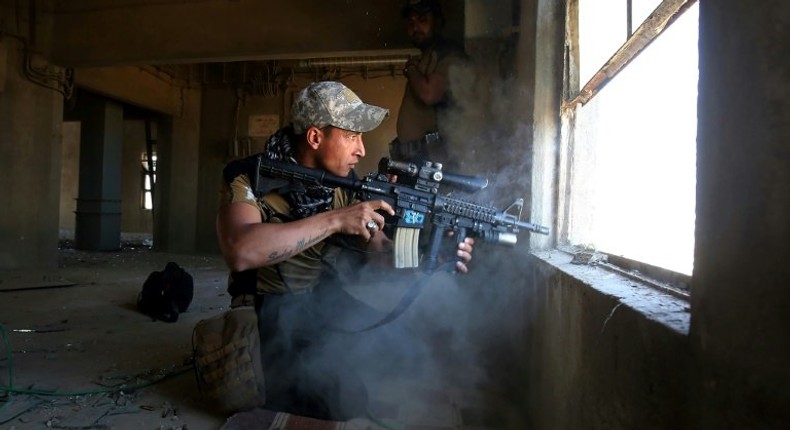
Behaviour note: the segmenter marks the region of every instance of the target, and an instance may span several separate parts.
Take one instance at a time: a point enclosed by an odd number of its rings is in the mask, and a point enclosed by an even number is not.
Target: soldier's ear
[[[308,145],[313,149],[318,149],[324,137],[323,132],[320,128],[314,126],[310,126],[306,131],[305,135],[305,139]]]

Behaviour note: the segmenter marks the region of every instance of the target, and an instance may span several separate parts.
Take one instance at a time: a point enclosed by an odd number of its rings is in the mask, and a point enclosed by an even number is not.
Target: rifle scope
[[[442,172],[442,164],[434,162],[426,161],[421,165],[414,163],[393,160],[387,157],[383,157],[379,162],[379,173],[385,173],[415,177],[456,187],[467,192],[475,192],[484,189],[488,186],[488,179],[480,176],[473,176]]]

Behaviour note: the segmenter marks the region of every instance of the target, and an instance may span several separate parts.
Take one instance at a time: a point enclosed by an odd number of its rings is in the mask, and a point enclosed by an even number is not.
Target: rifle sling
[[[359,333],[372,330],[391,322],[403,314],[419,295],[426,281],[431,279],[433,272],[423,275],[407,290],[398,303],[390,312],[378,321],[365,327],[356,329],[334,326],[326,320],[326,328],[331,331],[341,333],[350,334]],[[438,271],[446,270],[453,271],[456,264],[452,261],[439,266]],[[289,293],[293,292],[282,273],[277,263],[277,272]],[[335,288],[342,288],[339,285]]]
[[[366,327],[355,329],[333,326],[327,322],[327,328],[331,331],[349,334],[365,332],[387,324],[391,322],[403,314],[419,295],[427,280],[431,279],[433,273],[429,273],[422,276],[408,289],[399,302],[390,312],[378,321]],[[455,263],[451,261],[440,266],[438,271],[445,270],[454,271]]]

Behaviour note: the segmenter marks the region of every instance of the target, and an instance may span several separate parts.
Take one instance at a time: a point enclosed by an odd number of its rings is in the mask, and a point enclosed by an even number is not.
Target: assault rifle
[[[466,237],[480,238],[485,242],[513,246],[517,243],[517,236],[520,228],[540,234],[549,234],[549,228],[520,220],[524,199],[518,198],[502,212],[490,207],[439,194],[439,185],[446,184],[471,192],[485,188],[488,183],[487,178],[444,173],[440,163],[426,161],[421,165],[382,158],[379,164],[379,173],[372,172],[362,179],[336,176],[323,170],[304,167],[296,164],[271,160],[259,155],[257,159],[257,176],[252,179],[254,192],[261,193],[262,178],[270,178],[351,190],[362,200],[383,200],[392,206],[396,213],[392,216],[385,214],[386,230],[394,242],[395,268],[419,268],[419,232],[431,225],[431,236],[423,270],[430,273],[436,269],[442,240],[447,230],[454,230],[458,242]],[[396,174],[404,182],[390,182],[386,174]]]

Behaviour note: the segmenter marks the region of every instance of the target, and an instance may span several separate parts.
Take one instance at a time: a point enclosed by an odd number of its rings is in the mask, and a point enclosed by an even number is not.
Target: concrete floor
[[[200,394],[190,362],[192,329],[198,321],[222,313],[230,300],[225,292],[226,268],[218,256],[177,255],[153,252],[144,246],[126,245],[118,252],[85,252],[62,246],[58,270],[34,272],[0,272],[0,320],[8,343],[0,343],[0,385],[8,387],[11,377],[16,390],[33,390],[35,394],[15,393],[9,398],[0,392],[0,429],[78,428],[85,429],[178,429],[313,428],[482,429],[495,427],[484,420],[481,397],[472,384],[460,382],[477,370],[469,367],[456,369],[452,384],[438,372],[434,378],[395,381],[370,387],[374,410],[384,427],[364,419],[336,424],[312,421],[261,410],[230,418],[215,411]],[[176,261],[194,277],[195,295],[190,307],[174,324],[155,321],[136,310],[136,297],[149,273],[163,268],[168,261]],[[133,390],[118,390],[119,384],[143,387]]]

